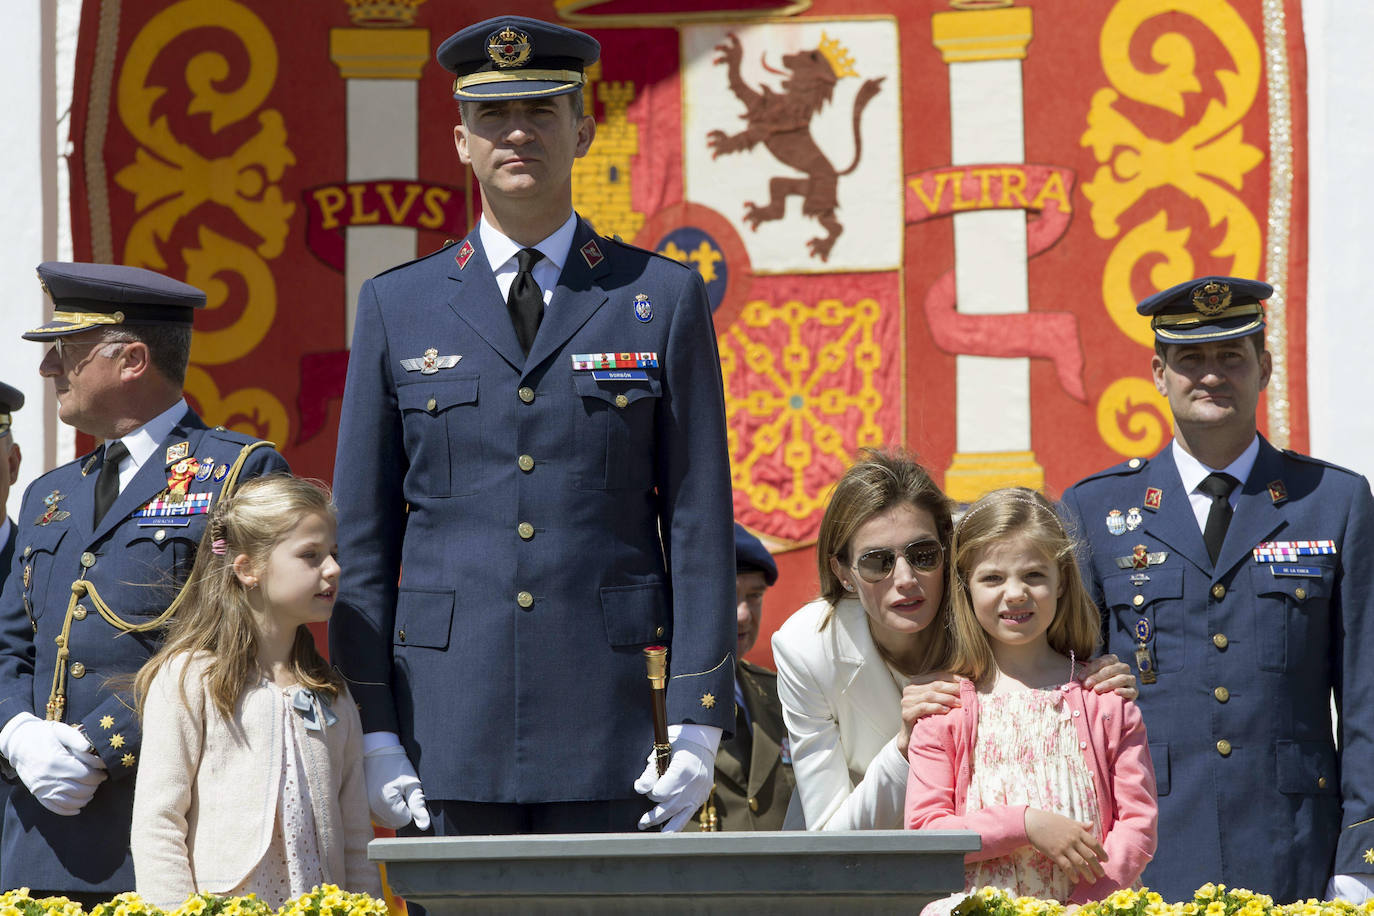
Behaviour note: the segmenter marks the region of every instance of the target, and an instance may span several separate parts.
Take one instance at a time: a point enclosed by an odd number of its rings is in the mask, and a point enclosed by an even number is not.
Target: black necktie
[[[1199,484],[1198,489],[1212,499],[1212,503],[1203,533],[1205,543],[1211,562],[1215,565],[1233,513],[1228,497],[1239,482],[1232,476],[1221,473],[1211,473]]]
[[[129,456],[129,451],[122,442],[118,440],[106,445],[101,469],[95,485],[95,498],[93,526],[98,524],[116,500],[119,492],[119,466],[123,459]]]
[[[514,329],[524,353],[528,354],[542,318],[544,307],[542,291],[532,275],[532,267],[543,256],[537,249],[525,248],[517,253],[518,272],[510,288],[507,304]]]

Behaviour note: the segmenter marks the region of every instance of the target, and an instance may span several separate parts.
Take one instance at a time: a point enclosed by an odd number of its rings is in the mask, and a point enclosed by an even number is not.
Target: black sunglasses
[[[868,551],[858,556],[851,568],[864,580],[871,583],[877,583],[892,574],[896,564],[897,551],[893,548],[887,547]],[[909,543],[901,551],[907,562],[915,571],[928,572],[938,569],[943,562],[943,549],[939,541],[924,539]]]

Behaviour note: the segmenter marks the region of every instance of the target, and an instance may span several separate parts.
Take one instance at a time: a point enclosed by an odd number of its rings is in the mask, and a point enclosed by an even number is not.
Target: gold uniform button
[[[78,605],[74,608],[73,615],[74,619],[78,620],[84,620],[87,615],[87,609],[82,605]]]
[[[70,665],[69,674],[70,672],[71,677],[79,679],[85,677],[86,669],[83,663],[75,662]]]
[[[1295,596],[1298,600],[1302,600],[1306,598],[1307,594],[1306,590],[1301,587],[1297,587],[1294,592]]]
[[[517,594],[516,599],[518,605],[522,608],[527,609],[533,606],[534,600],[533,595],[527,591],[522,591]]]
[[[23,555],[26,559],[29,557],[32,551],[32,546],[26,545],[24,549]]]
[[[96,561],[96,558],[94,554],[90,552],[83,552],[80,557],[80,565],[85,568],[90,568],[94,566]]]
[[[662,637],[665,632],[665,627],[661,626],[656,627],[655,634],[658,637]]]
[[[759,809],[759,804],[757,798],[752,796],[748,798],[748,805],[752,813],[753,812],[757,812]]]
[[[1226,649],[1229,643],[1229,641],[1226,635],[1222,633],[1217,633],[1212,636],[1212,640],[1215,646],[1219,649]]]
[[[160,529],[154,533],[154,540],[160,543],[165,540],[166,536],[166,530]]]
[[[534,536],[535,530],[533,524],[526,522],[521,522],[518,526],[517,530],[520,537],[525,540],[529,540]]]
[[[527,472],[532,470],[535,464],[534,458],[527,454],[520,455],[517,461],[518,467],[523,471]]]
[[[1320,776],[1317,781],[1318,788],[1326,788],[1328,784],[1327,778],[1323,776]]]
[[[518,395],[521,401],[527,404],[532,403],[535,399],[535,393],[533,389],[527,386],[524,386],[518,389]]]
[[[1140,458],[1132,458],[1128,463],[1128,468],[1135,469],[1139,468],[1142,462]]]
[[[627,396],[623,394],[618,394],[615,398],[615,405],[619,408],[623,408],[627,406],[629,402]]]
[[[437,399],[431,396],[426,403],[426,407],[427,411],[432,412],[436,411],[437,405]]]
[[[1232,751],[1232,746],[1230,742],[1224,738],[1216,742],[1216,749],[1221,756],[1226,757],[1230,755]]]
[[[1139,607],[1143,605],[1145,600],[1143,595],[1137,594],[1132,600],[1133,606]]]
[[[1230,696],[1228,688],[1223,687],[1217,687],[1212,691],[1216,700],[1222,703],[1228,702]]]
[[[1219,600],[1225,596],[1226,592],[1225,586],[1221,584],[1216,584],[1211,588],[1211,593],[1214,598]]]
[[[405,644],[406,638],[406,630],[402,627],[398,632],[398,641]]]

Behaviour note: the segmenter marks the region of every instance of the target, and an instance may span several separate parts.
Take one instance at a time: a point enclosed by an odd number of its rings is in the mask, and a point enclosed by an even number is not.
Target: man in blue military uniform
[[[758,642],[764,592],[775,584],[779,575],[776,563],[761,541],[738,522],[734,525],[737,615],[736,659],[734,698],[735,722],[733,737],[721,743],[716,759],[715,785],[692,826],[703,831],[781,830],[795,785],[786,730],[777,690],[777,673],[743,658]]]
[[[109,680],[136,672],[156,648],[161,626],[192,563],[208,511],[222,489],[241,477],[285,469],[285,461],[266,443],[223,429],[207,429],[182,398],[194,310],[206,303],[203,291],[147,270],[113,265],[44,262],[37,271],[55,306],[52,320],[23,337],[52,344],[39,368],[55,385],[60,420],[105,442],[98,450],[41,476],[27,490],[17,519],[17,550],[0,602],[0,749],[7,775],[18,780],[5,807],[0,888],[28,887],[38,894],[60,893],[89,904],[134,887],[129,831],[141,732],[131,699]]]
[[[1209,276],[1162,291],[1139,304],[1138,312],[1151,316],[1157,345],[1152,365],[1156,387],[1168,400],[1175,424],[1175,440],[1152,460],[1136,459],[1085,479],[1066,492],[1064,502],[1087,546],[1083,569],[1103,613],[1107,649],[1138,664],[1140,695],[1159,792],[1160,844],[1143,880],[1169,900],[1187,899],[1208,880],[1253,889],[1285,902],[1328,892],[1362,896],[1374,870],[1374,735],[1367,721],[1374,696],[1374,670],[1361,655],[1374,633],[1374,501],[1365,477],[1307,456],[1276,449],[1257,433],[1257,404],[1273,366],[1263,341],[1265,282]],[[1333,691],[1339,714],[1338,742],[1333,745],[1330,708]]]
[[[17,480],[22,458],[21,449],[14,441],[11,430],[12,413],[23,406],[25,398],[22,391],[0,381],[0,592],[3,587],[11,567],[17,531],[12,519],[8,515],[8,499],[10,490]],[[0,812],[9,793],[8,784],[0,783]],[[3,840],[3,818],[0,816],[0,844]]]
[[[361,706],[370,802],[377,820],[391,826],[453,834],[680,829],[707,797],[719,738],[733,727],[732,512],[721,380],[709,305],[699,276],[676,262],[601,236],[572,211],[572,167],[592,144],[596,123],[582,112],[584,69],[598,59],[599,44],[583,32],[507,15],[468,27],[442,43],[437,60],[452,73],[461,116],[454,142],[481,187],[483,219],[462,242],[381,274],[362,287],[342,415],[334,483],[340,509],[341,603],[331,623],[331,653]],[[653,742],[649,688],[641,649],[658,642],[671,649],[667,710],[674,755],[663,778],[644,765]]]

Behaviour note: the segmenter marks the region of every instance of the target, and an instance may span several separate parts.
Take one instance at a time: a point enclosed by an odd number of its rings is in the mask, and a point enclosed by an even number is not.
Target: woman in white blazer
[[[817,549],[822,597],[800,608],[774,635],[771,643],[778,672],[778,691],[790,740],[796,786],[793,805],[800,803],[809,830],[900,829],[908,774],[907,746],[915,720],[957,706],[958,688],[951,677],[936,670],[946,650],[946,562],[952,529],[952,504],[920,465],[900,451],[869,451],[838,482],[820,526]],[[1129,668],[1110,655],[1090,662],[1084,684],[1102,692],[1115,689],[1133,699],[1137,691]]]

